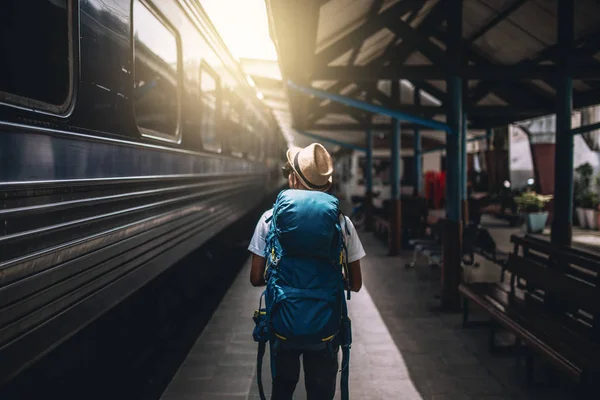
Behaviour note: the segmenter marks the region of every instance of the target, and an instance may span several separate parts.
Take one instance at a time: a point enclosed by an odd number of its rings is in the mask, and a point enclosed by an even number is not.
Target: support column
[[[421,196],[423,192],[423,182],[422,159],[422,145],[421,140],[420,129],[418,125],[415,125],[414,132],[414,167],[415,173],[414,186],[414,190],[413,192],[414,196]],[[420,88],[415,85],[414,88],[414,106],[420,106],[421,104]]]
[[[389,238],[389,256],[398,255],[401,247],[401,228],[402,230],[401,215],[400,184],[400,157],[401,139],[400,124],[398,119],[392,118],[391,170],[390,173],[391,183],[391,226]],[[392,102],[398,105],[400,98],[400,89],[398,80],[393,80],[391,87],[391,94]]]
[[[551,240],[554,245],[561,246],[570,246],[572,237],[573,165],[574,158],[573,139],[571,132],[572,94],[571,57],[574,35],[574,2],[570,0],[559,0],[557,6],[558,30],[558,52],[556,61],[560,74],[557,79],[556,96],[557,101],[556,122],[555,169],[555,182],[553,216],[553,220],[551,232]]]
[[[441,305],[443,310],[454,311],[460,309],[460,296],[458,290],[461,274],[462,233],[460,172],[462,124],[462,80],[460,76],[462,27],[462,0],[448,0],[445,4],[447,8],[448,44],[448,50],[450,63],[448,71],[447,86],[448,90],[447,121],[452,133],[447,134],[446,145],[446,220],[443,241],[443,259]]]
[[[367,150],[366,154],[365,177],[366,183],[365,204],[365,229],[369,232],[373,231],[373,189],[372,166],[373,138],[372,132],[370,126],[366,132],[366,144]]]
[[[460,147],[461,155],[461,187],[462,209],[462,220],[463,226],[467,226],[469,219],[467,187],[468,185],[468,175],[467,152],[467,118],[466,113],[463,113],[462,118],[462,131]]]

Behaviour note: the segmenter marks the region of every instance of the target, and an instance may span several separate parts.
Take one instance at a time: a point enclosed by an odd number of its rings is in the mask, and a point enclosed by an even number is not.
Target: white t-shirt
[[[347,262],[349,263],[362,259],[366,254],[355,228],[348,217],[344,216],[344,218],[340,217],[340,221],[348,254]],[[268,224],[266,220],[271,217],[273,210],[272,209],[265,212],[260,219],[255,229],[255,231],[250,243],[248,250],[259,256],[264,257],[264,252],[266,245],[265,239],[269,229],[270,221]],[[348,229],[346,233],[346,225]]]

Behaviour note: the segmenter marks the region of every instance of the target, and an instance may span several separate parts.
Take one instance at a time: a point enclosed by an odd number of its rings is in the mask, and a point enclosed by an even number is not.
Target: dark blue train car
[[[9,0],[1,3],[0,24],[0,381],[10,378],[142,286],[247,212],[282,184],[277,170],[286,144],[269,110],[260,102],[235,59],[231,56],[196,0]]]

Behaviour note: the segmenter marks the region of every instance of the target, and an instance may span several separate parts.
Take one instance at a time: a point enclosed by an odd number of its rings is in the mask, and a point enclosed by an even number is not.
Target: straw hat
[[[286,155],[289,163],[303,185],[310,190],[324,191],[328,189],[332,182],[333,164],[330,155],[324,147],[318,143],[314,143],[305,148],[292,147],[287,151]]]

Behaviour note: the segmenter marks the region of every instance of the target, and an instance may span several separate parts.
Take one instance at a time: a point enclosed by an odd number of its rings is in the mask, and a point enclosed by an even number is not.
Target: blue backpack
[[[349,352],[351,343],[351,328],[348,316],[346,299],[344,295],[345,283],[344,277],[349,277],[344,255],[346,251],[340,219],[339,201],[327,193],[292,189],[282,191],[276,200],[270,220],[270,228],[267,235],[265,252],[266,264],[265,274],[266,288],[261,297],[258,310],[254,314],[255,327],[252,338],[258,343],[257,378],[261,399],[265,400],[262,382],[262,360],[265,352],[266,342],[270,342],[272,379],[276,376],[274,357],[280,347],[307,351],[328,349],[333,352],[339,344],[342,349],[342,362],[341,385],[342,399],[348,399]],[[261,308],[264,296],[265,307]]]

